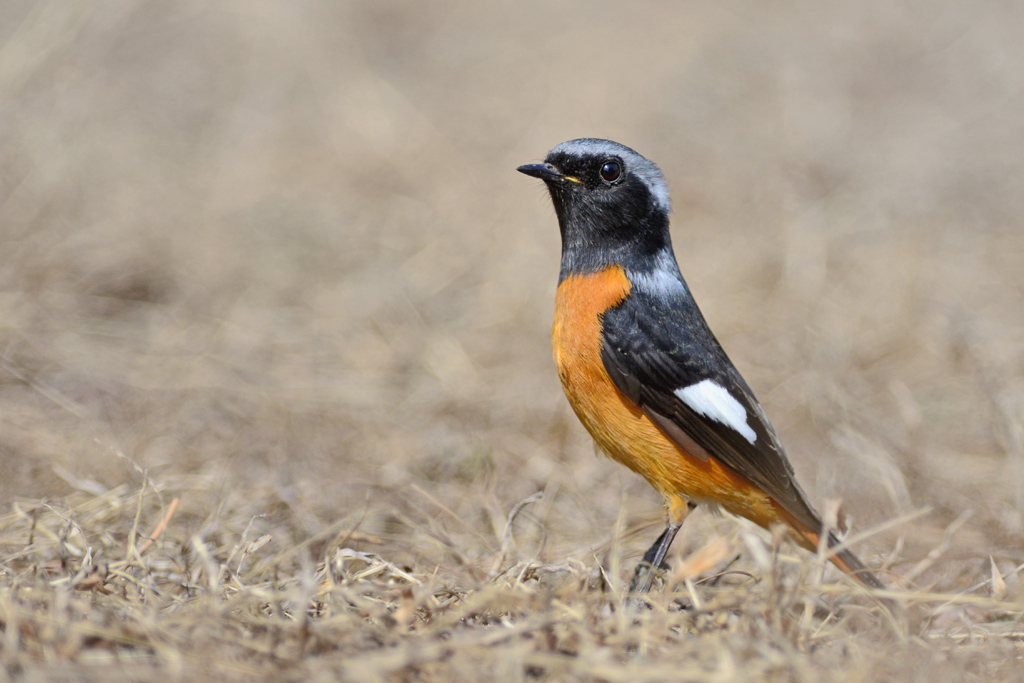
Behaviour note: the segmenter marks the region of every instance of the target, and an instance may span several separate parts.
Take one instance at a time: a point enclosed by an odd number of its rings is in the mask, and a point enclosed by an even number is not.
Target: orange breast
[[[674,516],[677,509],[686,510],[679,497],[699,502],[713,502],[732,512],[766,527],[780,520],[778,507],[768,495],[711,457],[707,462],[693,457],[672,441],[634,404],[615,386],[605,370],[600,355],[602,339],[600,314],[629,297],[631,285],[622,268],[615,266],[596,273],[569,277],[558,287],[552,336],[554,355],[563,388],[576,414],[602,450],[612,458],[641,475],[665,497]]]

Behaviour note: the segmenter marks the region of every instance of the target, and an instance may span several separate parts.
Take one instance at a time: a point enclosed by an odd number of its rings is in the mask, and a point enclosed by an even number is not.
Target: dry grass
[[[1011,3],[618,3],[232,3],[5,3],[0,13],[0,680],[256,680],[1021,680],[1024,676],[1024,200],[1024,45],[1024,10]],[[890,603],[864,594],[815,559],[735,520],[695,513],[676,542],[671,570],[645,610],[623,608],[622,584],[662,523],[658,499],[643,482],[598,457],[562,398],[546,347],[559,243],[544,191],[512,170],[565,139],[585,135],[615,138],[660,161],[674,190],[674,240],[683,270],[718,335],[767,407],[810,494],[823,508],[842,497],[861,554],[891,581]]]

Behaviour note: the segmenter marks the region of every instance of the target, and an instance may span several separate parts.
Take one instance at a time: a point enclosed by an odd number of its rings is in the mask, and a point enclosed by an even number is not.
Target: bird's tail
[[[867,587],[878,589],[887,588],[869,568],[848,548],[844,548],[830,556],[830,561],[842,571],[854,578]],[[820,541],[820,531],[811,530],[805,525],[786,515],[796,541],[802,546],[812,552],[817,552]],[[828,546],[830,550],[841,544],[838,537],[830,530],[828,538]]]

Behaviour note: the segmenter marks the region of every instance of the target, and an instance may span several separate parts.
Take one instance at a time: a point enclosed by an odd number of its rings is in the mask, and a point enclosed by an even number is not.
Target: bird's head
[[[592,270],[613,262],[627,264],[635,257],[649,257],[669,245],[668,225],[671,208],[668,187],[657,165],[628,147],[608,140],[585,138],[561,143],[549,152],[543,163],[520,166],[517,171],[543,180],[549,189],[559,221],[563,245],[563,271],[568,258],[570,270]]]

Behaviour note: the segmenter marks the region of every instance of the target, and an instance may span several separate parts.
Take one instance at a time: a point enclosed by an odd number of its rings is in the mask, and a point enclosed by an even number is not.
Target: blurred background
[[[470,559],[494,557],[509,509],[538,490],[547,494],[516,522],[516,553],[544,561],[593,560],[620,529],[631,558],[648,546],[662,526],[660,499],[642,480],[598,456],[564,400],[551,359],[549,333],[560,251],[556,220],[541,183],[514,172],[565,139],[590,136],[619,140],[660,164],[674,193],[673,237],[681,268],[716,334],[768,409],[809,495],[820,505],[840,497],[857,530],[927,507],[930,513],[868,540],[862,554],[905,574],[947,535],[950,544],[928,580],[962,588],[987,576],[989,554],[1004,570],[1024,561],[1024,171],[1024,5],[1012,2],[518,2],[7,2],[0,5],[0,500],[60,498],[75,490],[102,491],[140,475],[200,482],[174,522],[190,535],[229,497],[259,501],[257,527],[272,528],[280,548],[345,520],[356,520],[379,553],[428,571],[446,551],[428,539],[451,538]],[[736,525],[699,512],[673,551],[685,552]]]

